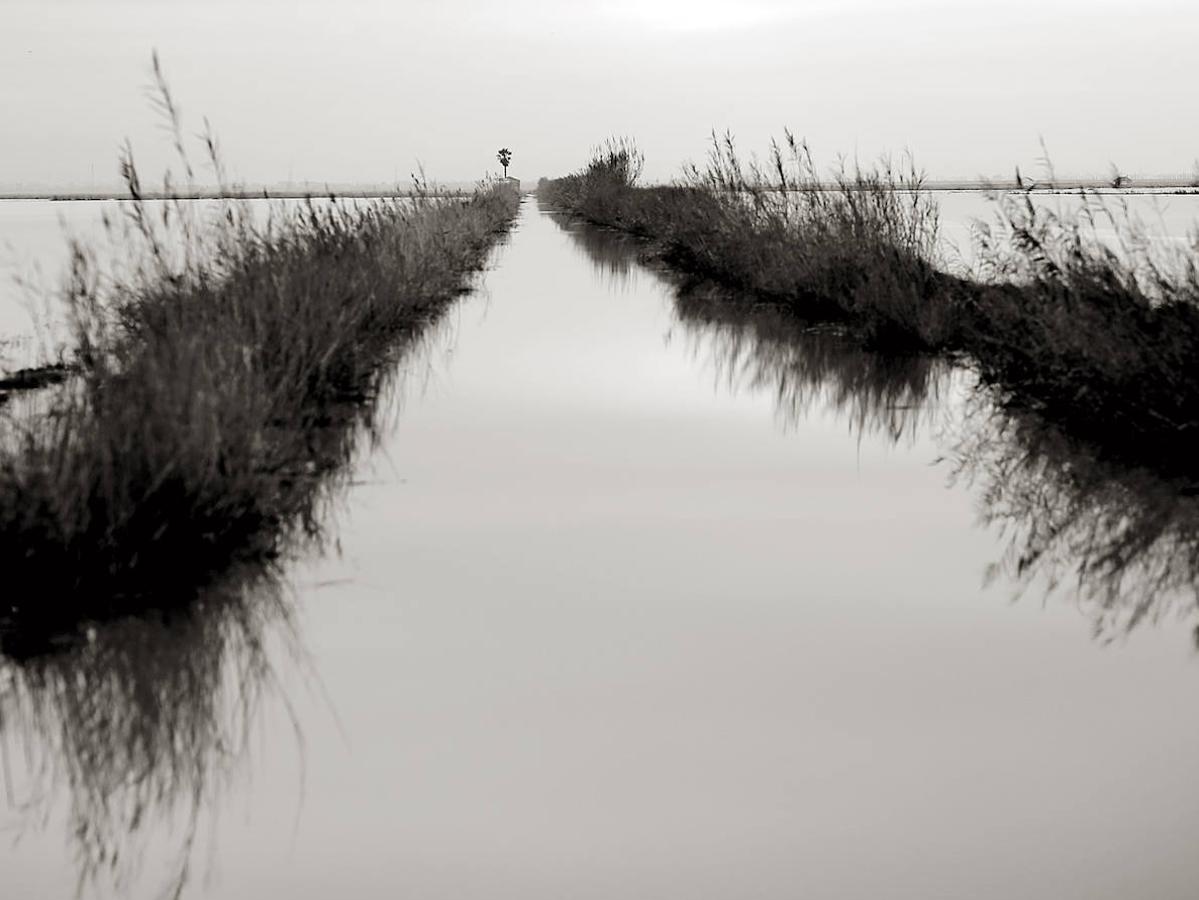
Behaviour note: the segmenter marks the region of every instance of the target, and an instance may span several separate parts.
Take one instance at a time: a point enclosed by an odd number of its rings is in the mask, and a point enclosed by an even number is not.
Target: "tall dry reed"
[[[395,347],[464,290],[514,216],[520,198],[509,186],[482,186],[470,199],[450,199],[424,188],[410,199],[352,205],[331,199],[275,209],[264,222],[243,202],[229,200],[212,207],[148,200],[131,153],[126,152],[121,165],[131,200],[111,227],[120,230],[129,254],[118,278],[103,276],[87,251],[77,246],[63,295],[78,374],[41,404],[23,404],[0,419],[0,568],[13,586],[0,613],[0,639],[14,641],[71,627],[76,621],[180,603],[233,560],[278,556],[289,535],[313,527],[320,475],[342,461],[355,410],[371,399],[379,373]],[[189,182],[195,177],[184,147],[177,109],[157,66],[158,98]],[[206,153],[219,178],[224,174],[215,142],[205,137]]]
[[[1098,194],[1085,192],[1078,212],[1054,214],[1029,192],[997,195],[997,227],[979,229],[977,253],[981,263],[969,277],[946,271],[941,262],[938,206],[910,158],[900,167],[885,160],[872,167],[843,163],[821,178],[807,145],[789,133],[772,145],[765,164],[743,161],[731,136],[714,136],[706,164],[688,167],[676,184],[643,188],[626,175],[625,159],[642,159],[628,140],[600,150],[580,173],[545,182],[538,193],[548,206],[646,238],[648,253],[679,272],[734,288],[753,303],[768,303],[801,318],[836,321],[871,347],[888,353],[937,352],[972,361],[984,380],[1000,388],[1006,403],[1046,414],[1066,429],[1096,443],[1106,454],[1194,478],[1199,440],[1199,236],[1165,260],[1148,234],[1124,209],[1099,206]],[[1115,248],[1100,233],[1103,216],[1121,238]]]

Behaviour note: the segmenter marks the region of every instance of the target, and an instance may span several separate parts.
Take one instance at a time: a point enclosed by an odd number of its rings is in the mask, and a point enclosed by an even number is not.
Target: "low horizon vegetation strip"
[[[744,163],[731,136],[715,137],[705,167],[690,166],[672,186],[639,186],[643,157],[631,139],[613,139],[595,150],[587,165],[571,175],[538,183],[539,200],[591,223],[643,237],[650,255],[676,272],[736,289],[752,302],[773,304],[803,318],[837,321],[875,350],[892,353],[944,353],[969,359],[985,382],[1001,389],[1006,403],[1042,413],[1116,458],[1194,479],[1199,471],[1199,236],[1166,257],[1126,210],[1113,210],[1088,191],[1077,214],[1057,213],[1035,203],[1028,193],[996,195],[996,223],[976,228],[977,265],[969,272],[947,272],[939,255],[939,209],[914,163],[841,166],[822,179],[806,144],[787,132],[782,142],[773,142],[766,164]],[[1121,242],[1116,248],[1098,238],[1100,225],[1113,229]]]
[[[235,199],[199,211],[181,201],[149,205],[130,153],[121,166],[131,195],[123,221],[131,256],[118,276],[102,276],[89,254],[76,245],[62,299],[68,312],[74,374],[35,402],[7,405],[0,414],[0,565],[12,585],[0,610],[0,649],[7,651],[91,620],[185,604],[198,588],[235,563],[276,558],[290,536],[312,529],[321,475],[345,461],[349,441],[396,350],[461,294],[513,220],[521,198],[509,185],[484,184],[468,199],[451,199],[421,186],[411,198],[360,205],[331,201],[275,210],[265,223]],[[173,105],[163,86],[168,115],[177,127]],[[207,142],[219,173],[215,143]]]

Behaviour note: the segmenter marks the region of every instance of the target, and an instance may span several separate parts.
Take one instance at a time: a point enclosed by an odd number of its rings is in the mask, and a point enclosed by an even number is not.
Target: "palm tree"
[[[512,156],[512,152],[507,148],[501,148],[497,154],[497,158],[501,164],[504,170],[504,177],[507,178],[507,169],[510,163]]]

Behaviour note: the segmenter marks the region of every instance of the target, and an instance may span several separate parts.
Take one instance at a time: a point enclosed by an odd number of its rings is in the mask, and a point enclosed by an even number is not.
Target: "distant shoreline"
[[[1013,181],[980,182],[926,181],[923,186],[928,191],[1029,191],[1033,193],[1068,193],[1082,190],[1116,194],[1141,193],[1199,194],[1199,186],[1188,179],[1164,179],[1133,181],[1118,187],[1111,186],[1110,181],[1095,179],[1060,179],[1055,181],[1037,182],[1027,182],[1021,185]]]
[[[1026,191],[1038,194],[1074,193],[1081,190],[1115,194],[1157,193],[1176,195],[1199,194],[1199,186],[1185,178],[1136,181],[1117,188],[1101,179],[1061,179],[1051,182],[1018,185],[1013,181],[967,181],[929,180],[922,185],[923,189],[932,192]],[[230,200],[335,198],[358,199],[399,199],[417,196],[413,190],[389,190],[365,188],[348,188],[315,191],[255,189],[231,190],[204,190],[179,193],[150,192],[143,195],[144,199],[153,201],[176,200]],[[0,201],[16,200],[71,201],[128,201],[134,198],[127,192],[82,191],[76,192],[0,192]],[[463,197],[473,193],[470,189],[455,187],[435,192],[440,196]],[[838,190],[837,184],[821,184],[821,189]]]
[[[356,190],[303,191],[238,190],[230,191],[203,191],[176,193],[148,192],[142,195],[142,199],[154,201],[175,200],[210,200],[297,199],[322,198],[375,199],[399,199],[417,196],[414,191]],[[0,192],[0,201],[14,200],[79,201],[127,201],[135,199],[127,192],[66,192],[62,193],[40,192]],[[465,197],[472,191],[457,188],[431,192],[436,196]]]

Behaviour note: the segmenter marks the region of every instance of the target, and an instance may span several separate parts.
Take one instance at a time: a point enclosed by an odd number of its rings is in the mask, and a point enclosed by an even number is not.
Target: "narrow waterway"
[[[968,413],[967,378],[926,362],[885,363],[818,332],[799,340],[730,318],[701,297],[684,301],[621,242],[558,222],[529,200],[493,269],[404,366],[379,447],[363,453],[350,487],[333,507],[330,553],[294,566],[270,635],[265,688],[247,713],[244,751],[174,734],[172,716],[154,707],[174,767],[127,837],[141,865],[115,893],[151,897],[169,880],[181,845],[193,863],[185,896],[230,898],[685,898],[1193,898],[1199,878],[1193,835],[1199,830],[1199,670],[1188,618],[1152,611],[1125,633],[1119,602],[1148,598],[1148,586],[1127,583],[1108,607],[1066,585],[1042,600],[1042,572],[1020,599],[1004,565],[1012,538],[980,523],[1020,472]],[[71,896],[78,872],[70,795],[106,750],[77,755],[57,778],[36,769],[71,739],[69,713],[52,708],[0,720],[8,750],[0,864],[4,898]],[[245,696],[220,673],[175,700],[205,706]],[[187,851],[187,807],[172,791],[202,797],[194,847]],[[262,662],[256,645],[219,663],[246,673]],[[116,776],[106,796],[116,808],[134,776]],[[948,482],[970,447],[988,459]],[[1043,500],[1053,473],[1024,474]],[[105,805],[98,830],[130,821]],[[68,720],[61,732],[39,727],[37,717]]]

